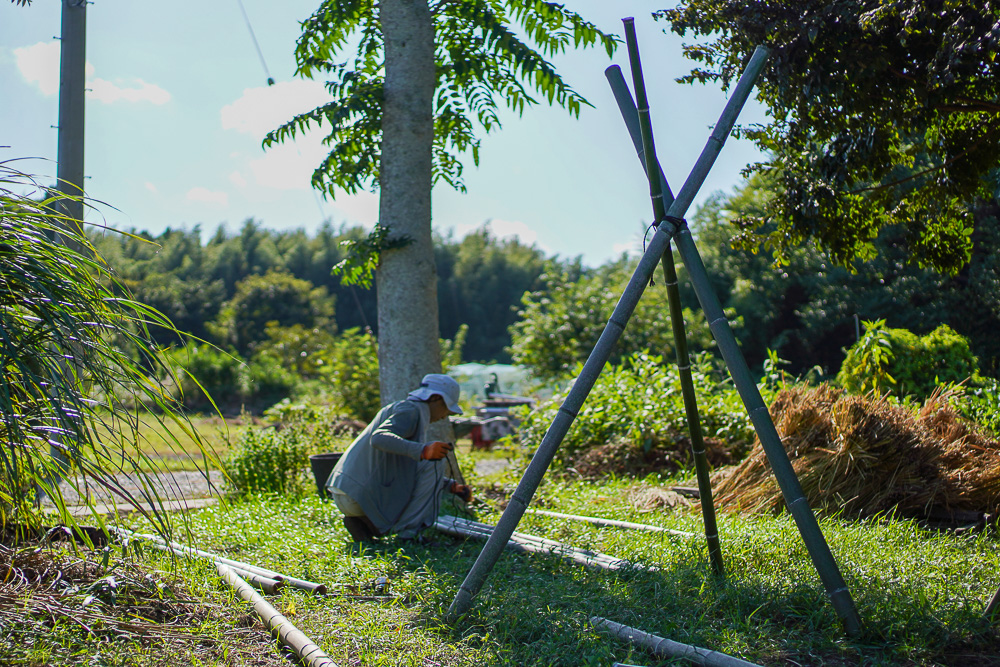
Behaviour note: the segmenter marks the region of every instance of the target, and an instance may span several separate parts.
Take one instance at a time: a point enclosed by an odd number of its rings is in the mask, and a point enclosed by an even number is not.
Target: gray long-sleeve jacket
[[[328,488],[340,490],[356,501],[379,531],[385,533],[396,523],[412,497],[416,481],[417,471],[430,418],[429,406],[422,401],[402,400],[383,407],[374,419],[352,443],[338,462],[326,484]]]

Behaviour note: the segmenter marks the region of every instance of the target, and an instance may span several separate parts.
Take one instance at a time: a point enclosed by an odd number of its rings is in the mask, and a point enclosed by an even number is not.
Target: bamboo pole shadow
[[[781,491],[830,600],[848,635],[855,636],[862,630],[860,620],[849,591],[803,492],[765,405],[711,285],[684,216],[712,167],[752,90],[769,54],[767,47],[758,46],[740,78],[715,127],[690,174],[662,218],[655,220],[656,231],[651,239],[597,343],[530,462],[495,529],[459,588],[447,614],[453,623],[468,612],[476,595],[507,544],[568,430],[594,385],[650,280],[673,240],[690,276],[703,311],[771,465]],[[657,175],[661,194],[670,190],[654,156],[646,155]],[[638,151],[642,150],[642,131],[640,127],[638,140],[632,135]]]

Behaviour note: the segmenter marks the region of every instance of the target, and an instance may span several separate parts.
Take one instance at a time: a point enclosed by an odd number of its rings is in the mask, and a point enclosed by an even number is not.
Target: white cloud
[[[247,185],[247,181],[239,171],[233,171],[229,176],[229,181],[234,185],[239,188],[245,188]]]
[[[23,78],[30,84],[35,84],[43,95],[49,96],[58,92],[60,75],[60,45],[58,41],[52,42],[40,42],[28,47],[14,49],[16,64]],[[120,101],[135,102],[148,102],[158,105],[166,104],[171,98],[170,94],[162,88],[138,78],[130,78],[127,84],[118,79],[114,82],[94,77],[95,71],[94,66],[88,62],[85,66],[87,97],[109,104]]]
[[[18,68],[23,78],[30,84],[36,84],[42,93],[47,96],[55,94],[59,88],[59,72],[60,46],[59,42],[39,42],[29,47],[17,48],[13,50]]]
[[[491,219],[481,225],[460,224],[454,227],[457,236],[463,237],[474,231],[483,227],[488,227],[492,235],[498,239],[515,238],[525,245],[535,245],[544,251],[549,252],[548,248],[539,242],[537,232],[532,227],[521,221],[511,221],[500,219]]]
[[[630,241],[626,242],[619,242],[612,245],[611,252],[611,256],[614,258],[618,258],[624,253],[631,255],[639,254],[640,248],[636,241]]]
[[[310,188],[312,173],[327,155],[329,151],[321,142],[321,137],[316,133],[300,137],[293,143],[283,143],[270,148],[258,159],[250,160],[248,164],[257,185],[284,190],[306,190]]]
[[[310,80],[294,80],[267,86],[245,89],[241,97],[231,104],[223,107],[221,111],[222,128],[248,134],[261,141],[265,135],[296,115],[313,109],[332,100],[323,83]]]
[[[151,182],[148,181],[144,183],[145,188],[150,192],[154,194],[158,194],[158,190],[156,186]]]
[[[190,189],[185,196],[185,201],[200,203],[206,203],[226,207],[228,206],[228,197],[227,193],[220,191],[212,191],[204,187],[198,186]]]
[[[155,84],[148,83],[138,78],[132,78],[128,80],[130,86],[124,87],[104,79],[96,78],[88,83],[88,97],[92,98],[107,104],[111,104],[120,100],[131,102],[147,102],[157,105],[162,105],[170,101],[171,97],[170,93]],[[124,82],[118,78],[117,82]]]
[[[274,85],[245,89],[241,97],[231,104],[222,108],[220,115],[223,129],[230,130],[249,135],[260,142],[266,134],[290,119],[296,114],[308,111],[333,99],[320,81],[295,80]],[[268,149],[258,158],[249,160],[247,164],[257,185],[280,190],[309,190],[312,172],[330,152],[321,142],[324,135],[323,130],[315,130],[304,135],[300,134],[291,142],[282,143]]]

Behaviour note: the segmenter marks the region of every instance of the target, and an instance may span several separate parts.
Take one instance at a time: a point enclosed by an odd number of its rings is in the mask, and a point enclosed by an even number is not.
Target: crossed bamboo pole
[[[474,596],[478,593],[514,531],[568,430],[587,397],[656,268],[673,239],[689,273],[703,311],[771,465],[778,484],[833,606],[849,636],[858,635],[861,623],[849,591],[801,488],[775,427],[710,283],[705,268],[683,217],[715,161],[754,85],[769,54],[767,47],[758,46],[751,58],[697,162],[659,224],[598,341],[535,453],[496,527],[457,592],[447,614],[453,622],[470,610]],[[666,183],[657,166],[661,184]]]
[[[659,224],[596,345],[542,440],[490,538],[462,583],[449,609],[449,616],[454,619],[465,614],[471,607],[473,597],[478,593],[523,514],[568,430],[590,392],[663,255],[668,249],[670,241],[681,229],[670,224]],[[758,47],[725,108],[713,134],[684,184],[666,213],[672,218],[682,218],[705,179],[720,151],[723,141],[731,130],[741,109],[748,97],[769,53],[765,47]]]
[[[861,622],[848,588],[810,507],[765,404],[711,284],[703,262],[687,226],[683,224],[673,240],[688,272],[697,297],[738,391],[764,450],[784,499],[836,612],[840,618],[848,635],[855,636],[861,632]],[[642,151],[642,137],[638,130],[638,114],[626,88],[622,96],[620,89],[624,82],[617,68],[610,68],[606,73],[614,88],[619,88],[616,98],[636,150]],[[663,190],[668,191],[664,174],[658,164],[654,166]],[[713,137],[721,145],[732,126],[719,136],[720,120]]]
[[[675,266],[669,243],[662,257],[661,263],[667,290],[671,325],[675,346],[675,353],[681,385],[701,501],[701,505],[711,566],[716,575],[724,576],[725,572],[718,532],[707,458],[691,370]],[[674,202],[668,186],[660,180],[649,110],[633,18],[625,18],[624,23],[627,46],[636,98],[639,131],[655,221],[662,222],[668,217],[665,204]]]

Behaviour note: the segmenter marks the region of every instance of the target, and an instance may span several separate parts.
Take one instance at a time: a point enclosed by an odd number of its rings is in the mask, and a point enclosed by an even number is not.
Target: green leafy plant
[[[374,335],[369,331],[362,331],[356,328],[345,331],[335,339],[331,353],[331,361],[326,374],[331,401],[346,415],[365,421],[373,419],[380,407],[378,348]]]
[[[181,429],[201,447],[201,440],[178,411],[179,407],[162,388],[157,376],[170,370],[162,355],[149,341],[147,325],[172,326],[159,312],[132,300],[115,272],[96,251],[77,223],[57,213],[67,198],[37,186],[31,178],[6,162],[0,164],[0,368],[0,530],[37,528],[44,520],[37,504],[46,494],[60,511],[59,520],[67,524],[75,521],[65,508],[59,483],[64,476],[71,485],[96,484],[135,504],[159,505],[146,471],[157,467],[138,447],[140,420],[151,417],[168,426],[163,432],[176,443],[171,429]],[[144,479],[142,492],[126,489],[115,473],[129,472]],[[172,525],[166,514],[152,510],[150,518],[161,532],[168,533]],[[151,415],[139,414],[145,404],[156,408]],[[35,189],[37,200],[19,193]]]
[[[664,363],[661,356],[641,352],[627,358],[619,365],[606,368],[597,381],[556,454],[563,464],[581,450],[607,443],[625,441],[631,446],[648,450],[656,443],[686,437],[688,430],[679,374],[673,365]],[[692,356],[692,375],[698,402],[704,436],[748,447],[753,439],[752,426],[736,390],[716,372],[711,355],[700,352]],[[521,443],[530,447],[537,446],[555,417],[567,393],[562,392],[526,415],[519,431]]]
[[[919,399],[927,398],[938,386],[978,379],[978,365],[966,339],[943,324],[925,336],[918,336],[905,329],[886,328],[884,320],[864,323],[866,330],[864,336],[850,349],[836,380],[849,391],[862,394],[867,391],[890,392],[899,397],[913,396]]]
[[[239,494],[256,493],[300,493],[304,487],[304,471],[308,466],[308,456],[312,453],[309,440],[301,425],[281,428],[271,427],[249,427],[240,432],[237,441],[223,461],[223,469],[233,490]]]

